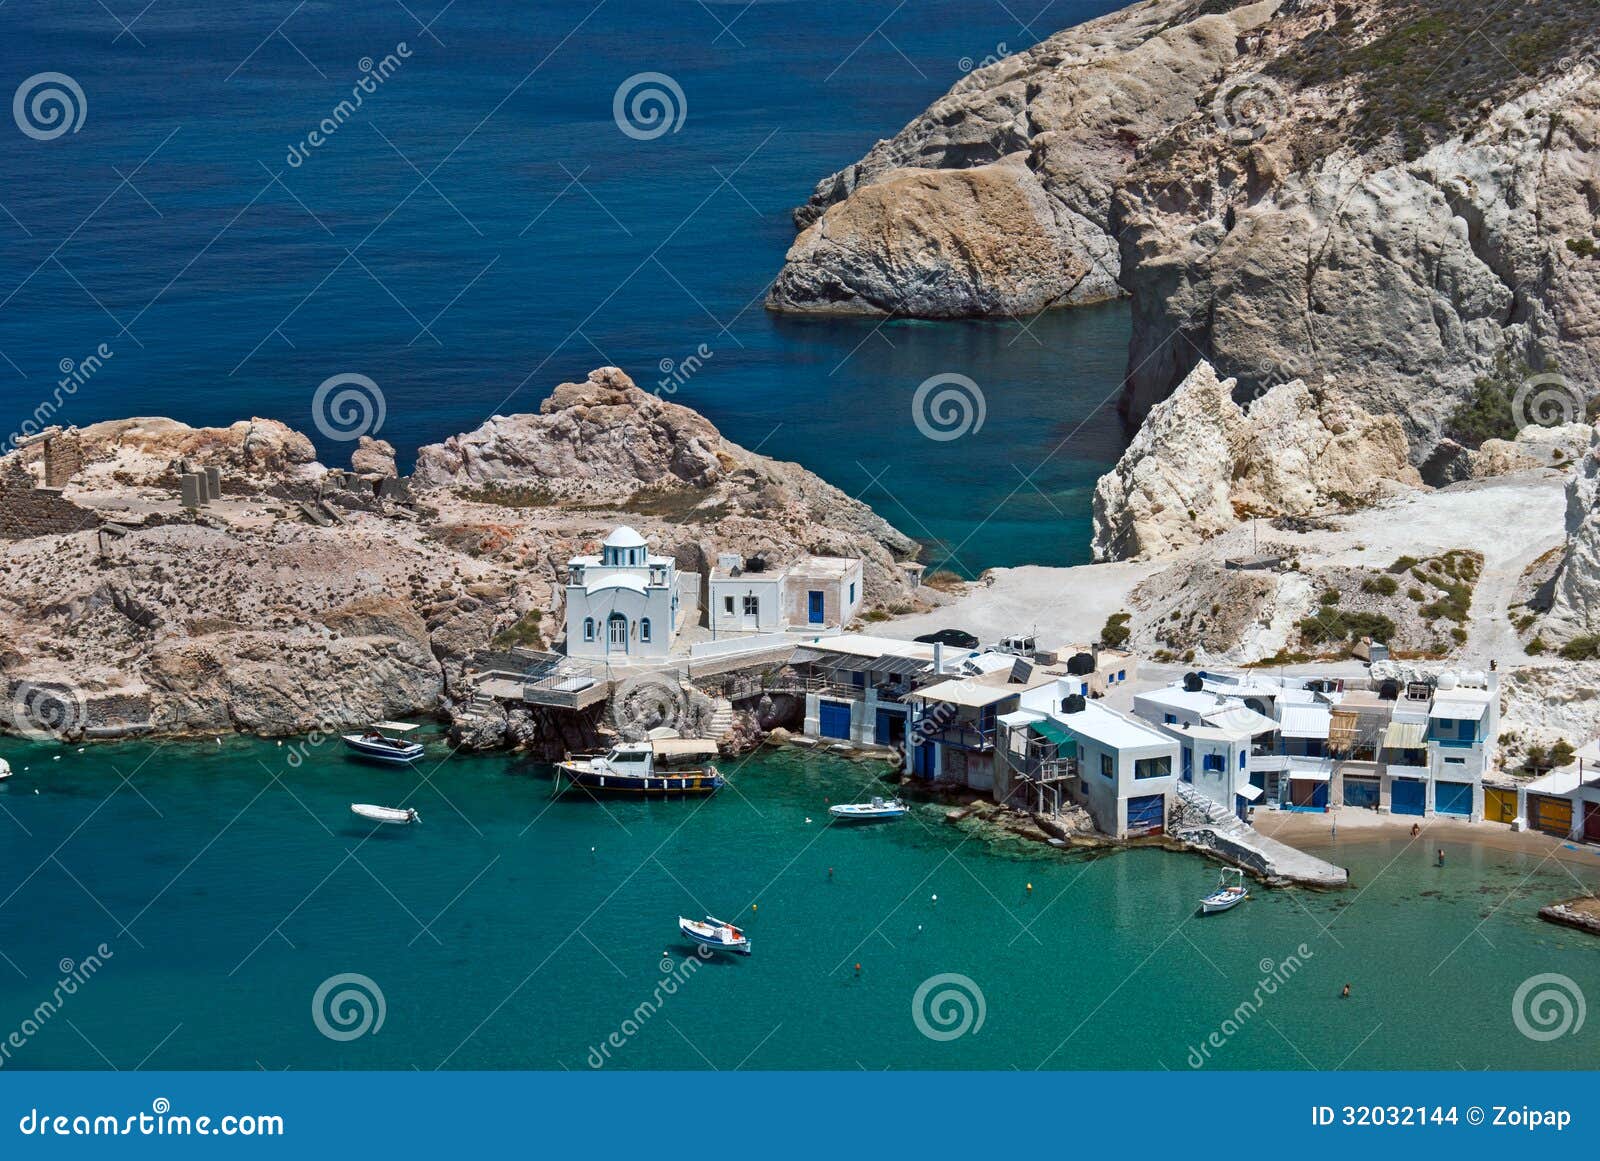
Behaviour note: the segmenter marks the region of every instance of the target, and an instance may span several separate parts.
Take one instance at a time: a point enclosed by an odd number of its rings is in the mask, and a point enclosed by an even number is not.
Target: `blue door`
[[[932,779],[935,775],[935,742],[924,739],[912,746],[912,761],[913,773],[923,778]]]
[[[1127,829],[1130,834],[1156,834],[1162,831],[1164,824],[1164,795],[1159,795],[1129,798],[1127,809]]]
[[[1420,781],[1404,780],[1397,779],[1392,782],[1391,793],[1391,814],[1425,815],[1426,784]]]
[[[819,702],[819,731],[822,737],[844,739],[849,739],[851,735],[851,704],[823,700]]]
[[[814,624],[824,624],[824,593],[820,591],[808,591],[808,622]]]
[[[875,741],[878,745],[889,746],[899,746],[905,741],[906,729],[906,715],[879,707],[876,713],[875,730]]]
[[[1464,816],[1469,816],[1472,810],[1473,796],[1473,786],[1468,783],[1441,782],[1435,782],[1435,808],[1437,813]]]
[[[1343,804],[1347,806],[1366,808],[1376,806],[1379,801],[1379,783],[1377,779],[1359,779],[1346,776],[1343,785]]]

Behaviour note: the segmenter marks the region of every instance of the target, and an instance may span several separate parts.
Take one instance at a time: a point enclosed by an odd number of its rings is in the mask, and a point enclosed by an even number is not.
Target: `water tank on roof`
[[[1488,679],[1486,671],[1465,671],[1460,676],[1461,684],[1466,687],[1484,689],[1488,688]]]
[[[1381,700],[1393,701],[1398,699],[1400,690],[1399,682],[1391,678],[1381,683],[1378,690],[1378,695]]]
[[[1200,692],[1203,688],[1203,680],[1199,674],[1195,672],[1191,672],[1184,675],[1183,680],[1183,689],[1188,692]]]
[[[1452,671],[1444,671],[1437,677],[1436,688],[1439,690],[1448,690],[1455,689],[1459,683],[1458,675]]]
[[[1085,652],[1080,652],[1072,656],[1067,663],[1067,670],[1069,674],[1080,676],[1094,673],[1096,662],[1092,654]]]
[[[1064,699],[1062,705],[1062,713],[1067,715],[1084,712],[1086,706],[1086,700],[1081,694],[1072,694]]]

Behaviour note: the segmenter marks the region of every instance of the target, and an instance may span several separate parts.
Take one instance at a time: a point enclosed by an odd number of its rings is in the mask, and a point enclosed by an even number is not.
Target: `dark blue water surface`
[[[535,3],[250,0],[228,5],[110,3],[15,3],[0,10],[1,96],[40,72],[63,72],[81,87],[87,109],[79,131],[43,141],[0,123],[0,437],[17,430],[62,376],[105,343],[105,365],[60,402],[60,423],[154,413],[211,425],[259,414],[312,433],[326,462],[343,464],[349,447],[316,433],[310,409],[315,386],[333,374],[359,372],[378,382],[388,409],[381,432],[409,459],[415,447],[476,426],[489,414],[534,409],[552,385],[612,362],[650,386],[703,347],[711,354],[675,393],[744,445],[806,464],[919,538],[946,543],[928,559],[968,572],[992,565],[1086,559],[1088,489],[1121,450],[1123,435],[1109,406],[1126,358],[1128,314],[1121,304],[1019,322],[934,324],[774,319],[760,303],[794,233],[789,213],[817,181],[894,132],[977,62],[1116,7],[1110,0],[1005,5],[989,0],[787,3]],[[969,375],[987,399],[983,428],[953,443],[926,440],[909,421],[915,387],[938,372]],[[624,135],[611,115],[618,86],[639,72],[667,73],[684,93],[682,126],[648,141]],[[306,138],[387,54],[398,65],[318,147]]]

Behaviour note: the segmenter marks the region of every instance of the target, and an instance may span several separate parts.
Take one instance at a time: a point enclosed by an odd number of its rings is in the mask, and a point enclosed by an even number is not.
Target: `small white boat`
[[[751,954],[751,943],[741,930],[734,926],[710,916],[703,922],[691,920],[680,916],[679,925],[681,933],[697,944],[718,950],[747,955]]]
[[[352,813],[364,818],[383,823],[394,824],[420,823],[420,814],[413,808],[396,808],[357,803],[351,805]]]
[[[359,756],[374,761],[397,764],[407,764],[421,757],[424,751],[420,743],[409,741],[401,736],[419,728],[416,724],[388,721],[380,721],[373,724],[361,734],[348,734],[341,736],[344,743]]]
[[[0,780],[6,779],[12,776],[12,772],[11,768],[6,760],[0,758]]]
[[[882,797],[875,797],[869,803],[841,804],[830,806],[830,814],[838,819],[863,821],[904,817],[908,812],[907,806],[897,798],[887,803]]]
[[[1238,869],[1225,869],[1221,873],[1217,890],[1201,899],[1201,909],[1203,914],[1210,914],[1228,910],[1249,898],[1249,894],[1243,883],[1243,871]],[[1231,874],[1233,881],[1229,881]]]

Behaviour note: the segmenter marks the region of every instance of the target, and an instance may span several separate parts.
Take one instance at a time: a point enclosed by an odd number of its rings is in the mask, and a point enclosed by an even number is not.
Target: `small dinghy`
[[[1221,873],[1217,890],[1201,899],[1201,909],[1203,914],[1210,914],[1228,910],[1250,897],[1243,883],[1243,871],[1238,869],[1225,869]]]
[[[886,802],[883,798],[875,796],[870,803],[842,804],[831,806],[830,813],[833,817],[844,820],[863,821],[891,819],[905,816],[909,812],[906,806],[899,798]]]
[[[360,803],[351,805],[352,814],[378,822],[392,824],[401,824],[420,823],[420,814],[413,808],[396,808]]]
[[[360,757],[374,761],[396,764],[407,764],[421,757],[425,751],[420,743],[409,741],[399,736],[420,728],[415,724],[387,721],[380,721],[373,724],[361,734],[348,734],[341,736],[344,743]]]
[[[751,954],[750,940],[737,927],[710,916],[703,922],[691,920],[680,916],[679,925],[681,933],[697,944],[718,950],[747,955]]]

